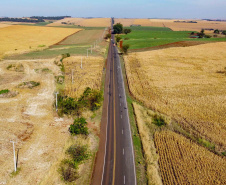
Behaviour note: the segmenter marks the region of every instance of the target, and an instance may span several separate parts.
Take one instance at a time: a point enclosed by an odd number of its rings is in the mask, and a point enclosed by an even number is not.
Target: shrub
[[[62,163],[59,169],[59,173],[60,173],[63,180],[65,181],[72,182],[76,180],[77,178],[78,180],[78,174],[77,170],[70,165],[71,164],[65,163],[67,164]]]
[[[90,156],[90,152],[88,150],[88,146],[86,145],[81,146],[79,145],[73,145],[69,147],[67,151],[67,152],[70,156],[75,164],[79,164],[83,162],[83,161],[88,159]]]
[[[122,38],[119,36],[116,37],[116,42],[118,43]]]
[[[111,34],[109,32],[107,35],[106,33],[105,39],[110,39],[111,38]]]
[[[226,35],[226,30],[223,30],[222,33],[224,35]]]
[[[153,117],[152,123],[158,126],[162,126],[167,124],[166,123],[163,117],[159,115],[155,114]]]
[[[129,40],[129,38],[127,37],[125,37],[124,40]]]
[[[209,35],[205,35],[205,38],[211,38],[211,36]]]
[[[214,31],[215,34],[219,34],[221,32],[217,29],[215,30]]]
[[[82,134],[87,135],[88,135],[88,128],[86,127],[87,123],[85,119],[85,118],[82,117],[80,118],[75,119],[73,124],[71,126],[70,124],[69,131],[72,135]]]
[[[123,33],[124,32],[126,34],[130,33],[131,31],[131,29],[124,29]]]
[[[11,92],[7,89],[3,89],[5,90],[2,90],[1,89],[0,94],[5,94]]]
[[[122,46],[122,52],[126,54],[127,54],[129,47],[130,47],[129,44],[126,44]]]

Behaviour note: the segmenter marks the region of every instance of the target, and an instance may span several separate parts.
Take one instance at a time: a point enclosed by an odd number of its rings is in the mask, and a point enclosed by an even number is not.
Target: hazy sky
[[[73,17],[100,17],[143,18],[211,18],[215,19],[218,18],[222,19],[226,19],[226,0],[113,0],[47,0],[0,0],[0,17],[4,16],[13,17],[34,16],[32,15],[46,16],[69,15]]]

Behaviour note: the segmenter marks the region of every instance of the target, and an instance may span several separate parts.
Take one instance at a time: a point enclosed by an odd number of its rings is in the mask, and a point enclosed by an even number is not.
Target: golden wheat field
[[[146,106],[165,114],[171,117],[180,123],[187,130],[199,137],[203,137],[211,141],[216,144],[216,149],[221,151],[226,149],[226,140],[224,136],[226,135],[226,119],[225,115],[226,109],[225,99],[226,85],[225,87],[226,80],[225,71],[226,63],[226,51],[225,53],[226,43],[211,43],[197,46],[176,48],[170,48],[161,50],[132,53],[124,57],[129,87],[130,91],[134,97],[140,101],[144,102]]]
[[[101,86],[102,74],[103,69],[104,65],[104,59],[101,57],[87,57],[89,58],[83,57],[82,60],[82,69],[81,66],[81,57],[79,56],[75,56],[64,59],[63,62],[65,69],[65,86],[64,91],[65,95],[67,95],[71,97],[78,98],[84,91],[87,87],[89,87],[93,89],[97,89],[99,90]]]
[[[226,175],[225,171],[226,167],[226,159],[222,157],[216,155],[212,153],[206,149],[194,143],[182,136],[171,131],[164,131],[160,132],[155,132],[154,139],[158,155],[159,153],[159,163],[163,184],[170,185],[184,184],[211,185],[219,185],[226,184]]]
[[[70,35],[79,31],[80,29],[57,28],[46,27],[30,26],[24,26],[16,25],[14,26],[6,27],[0,29],[0,58],[4,55],[9,55],[11,54],[24,52],[34,50],[39,50],[45,48],[58,42]]]
[[[46,25],[49,26],[60,26],[65,25],[63,26],[68,25],[78,25],[86,27],[109,27],[110,25],[110,18],[65,18],[65,19],[57,21],[53,23]],[[66,23],[68,24],[62,24],[62,22]]]
[[[115,19],[115,22],[123,24],[123,26],[138,25],[144,26],[161,27],[168,27],[174,31],[199,31],[202,29],[213,29],[226,30],[226,22],[211,21],[199,20],[186,20],[168,19]],[[195,21],[198,23],[192,23],[174,22],[175,21]]]

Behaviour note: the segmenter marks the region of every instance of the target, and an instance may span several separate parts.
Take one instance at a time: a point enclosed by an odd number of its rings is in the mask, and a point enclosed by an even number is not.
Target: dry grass
[[[63,60],[63,61],[65,68],[65,91],[64,89],[65,94],[71,97],[78,98],[84,91],[87,87],[89,87],[93,89],[100,89],[101,85],[103,66],[104,68],[104,61],[102,57],[83,57],[82,68],[81,70],[81,57],[79,56],[70,57]],[[73,72],[73,84],[72,81],[72,70]]]
[[[208,140],[216,144],[216,151],[224,151],[226,148],[226,141],[224,136],[226,135],[226,119],[225,114],[226,110],[225,97],[226,85],[225,87],[226,77],[224,73],[217,73],[217,71],[222,71],[226,66],[226,55],[225,51],[226,43],[212,43],[203,45],[195,46],[184,48],[170,48],[161,50],[136,53],[132,53],[125,57],[125,63],[130,91],[134,97],[140,101],[144,102],[146,106],[163,113],[178,121],[183,127],[183,128],[199,137],[203,137]]]
[[[135,19],[114,19],[115,21],[115,25],[117,23],[121,23],[122,25],[126,27],[127,26],[129,26],[133,24],[134,20]]]
[[[46,27],[30,26],[23,26],[15,25],[17,26],[13,26],[2,28],[0,30],[0,59],[3,55],[7,55],[17,53],[25,52],[33,50],[39,50],[43,49],[60,41],[69,35],[70,35],[79,31],[80,29],[55,28]]]
[[[159,155],[159,162],[163,183],[167,185],[172,184],[176,185],[179,184],[184,184],[215,185],[219,185],[226,184],[226,175],[225,171],[226,167],[226,159],[218,156],[210,152],[204,148],[194,143],[182,136],[171,131],[164,131],[156,133],[154,138],[157,151]]]
[[[49,26],[60,26],[65,25],[63,26],[72,25],[78,25],[86,27],[109,27],[110,25],[110,18],[88,18],[90,19],[86,18],[65,18],[65,19],[57,21],[48,25]],[[62,24],[62,22],[68,23],[66,24]]]
[[[8,27],[12,25],[1,23],[0,24],[0,28]]]
[[[134,111],[135,111],[136,121],[138,126],[139,132],[142,142],[144,153],[145,158],[147,165],[147,170],[148,184],[153,184],[160,185],[163,183],[162,182],[159,171],[158,160],[158,156],[156,153],[155,144],[154,146],[153,136],[149,129],[149,126],[152,122],[152,120],[148,113],[144,108],[136,103],[133,103]]]

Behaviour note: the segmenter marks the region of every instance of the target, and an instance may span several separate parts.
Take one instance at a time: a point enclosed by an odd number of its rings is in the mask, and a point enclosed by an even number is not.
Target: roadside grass
[[[132,104],[134,100],[133,99],[130,95],[127,85],[125,85],[125,89],[126,93],[128,110],[131,128],[133,142],[135,157],[136,175],[138,185],[142,185],[147,184],[146,169],[146,163],[143,154],[142,144],[141,140],[137,126],[135,119],[135,116],[133,106]],[[127,84],[124,63],[123,65],[122,60],[124,59],[120,58],[121,66],[124,80],[124,84],[126,84]]]
[[[142,48],[158,46],[176,42],[183,41],[200,41],[209,42],[226,41],[226,38],[207,38],[195,39],[189,38],[191,31],[172,31],[168,28],[162,27],[130,27],[131,30],[132,28],[132,32],[126,35],[121,35],[121,36],[123,40],[124,44],[128,44],[130,45],[130,49],[138,49]]]

